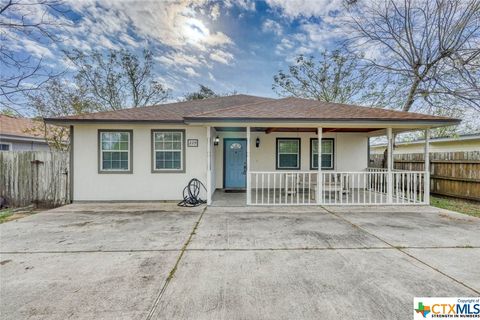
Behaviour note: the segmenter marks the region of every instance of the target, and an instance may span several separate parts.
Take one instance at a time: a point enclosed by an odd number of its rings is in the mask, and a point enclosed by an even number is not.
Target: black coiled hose
[[[189,182],[187,186],[183,189],[183,200],[178,203],[178,206],[189,207],[195,207],[206,203],[207,201],[200,198],[199,196],[202,188],[207,192],[207,190],[203,183],[198,180],[199,179],[194,178],[189,181]]]

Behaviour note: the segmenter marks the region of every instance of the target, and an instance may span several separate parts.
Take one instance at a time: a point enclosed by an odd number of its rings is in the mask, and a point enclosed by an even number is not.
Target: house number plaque
[[[188,139],[187,142],[187,146],[190,147],[198,147],[198,139]]]

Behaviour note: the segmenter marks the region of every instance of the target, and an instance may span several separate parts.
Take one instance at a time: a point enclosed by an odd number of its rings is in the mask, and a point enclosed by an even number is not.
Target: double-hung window
[[[282,170],[300,170],[300,138],[277,138],[276,151],[277,155],[276,160],[276,168]]]
[[[321,168],[326,170],[330,169],[334,169],[334,139],[330,138],[323,138],[321,144]],[[318,169],[318,139],[312,138],[310,142],[311,144],[310,148],[311,152],[310,157],[310,169]]]
[[[152,167],[153,172],[182,172],[186,169],[184,168],[185,160],[185,130],[152,130],[152,143],[153,163]]]
[[[99,173],[132,173],[132,140],[133,132],[130,130],[99,130]]]

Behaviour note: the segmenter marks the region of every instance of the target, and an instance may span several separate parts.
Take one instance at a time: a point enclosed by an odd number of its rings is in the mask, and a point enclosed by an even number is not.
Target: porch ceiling
[[[252,127],[250,131],[263,132],[268,134],[274,132],[313,132],[317,133],[317,128],[307,128],[309,127],[301,128],[277,127]],[[379,128],[323,128],[321,132],[368,132],[377,131]],[[215,127],[215,130],[221,132],[246,132],[246,127]]]
[[[317,134],[318,129],[314,127],[251,127],[251,132],[263,132],[269,134],[275,132],[309,132]],[[355,127],[351,128],[339,127],[335,127],[333,128],[322,128],[322,133],[335,132],[341,132],[346,133],[350,132],[355,133],[361,132],[363,133],[367,133],[372,136],[375,135],[385,135],[387,130],[383,129],[366,127],[366,128]],[[246,127],[215,127],[216,132],[246,132]],[[408,130],[393,130],[396,132],[406,131]]]

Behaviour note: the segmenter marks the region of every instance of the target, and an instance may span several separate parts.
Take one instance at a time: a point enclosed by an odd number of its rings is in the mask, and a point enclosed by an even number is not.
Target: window
[[[0,143],[0,151],[10,151],[11,149],[11,144],[9,143]]]
[[[171,172],[183,172],[185,160],[184,152],[185,148],[185,134],[184,130],[152,130],[153,165],[152,171],[157,172],[162,172],[166,171]]]
[[[276,167],[278,169],[286,169],[300,170],[300,138],[277,138],[277,142],[276,151],[277,157],[276,162],[277,160]]]
[[[322,169],[334,169],[334,139],[328,138],[322,139],[321,156],[321,163]],[[318,139],[312,138],[311,140],[310,169],[318,169]]]
[[[122,172],[127,173],[132,173],[131,165],[132,159],[132,146],[131,144],[133,132],[130,130],[123,131],[117,130],[99,130],[99,172],[106,173],[110,172],[114,173],[118,173]]]

